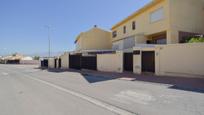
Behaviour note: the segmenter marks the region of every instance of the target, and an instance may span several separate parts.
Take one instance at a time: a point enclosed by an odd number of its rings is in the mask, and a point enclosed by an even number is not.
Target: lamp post
[[[47,25],[45,26],[48,30],[48,57],[51,57],[51,46],[50,33],[50,29],[51,27]]]

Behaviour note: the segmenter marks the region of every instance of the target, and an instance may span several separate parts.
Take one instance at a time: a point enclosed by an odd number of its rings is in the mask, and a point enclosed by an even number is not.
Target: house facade
[[[111,32],[106,31],[97,27],[96,25],[95,27],[86,32],[83,32],[79,34],[75,41],[76,47],[76,51],[93,50],[107,50],[111,49],[112,45],[111,36]]]
[[[125,19],[118,23],[112,27],[112,40],[113,46],[111,47],[115,50],[119,50],[130,49],[136,46],[143,44],[172,44],[181,43],[185,42],[186,38],[193,35],[198,35],[204,33],[204,0],[154,0],[142,8]]]

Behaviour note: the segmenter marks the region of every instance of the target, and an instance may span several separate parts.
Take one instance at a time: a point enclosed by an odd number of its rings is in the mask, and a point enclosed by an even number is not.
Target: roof
[[[142,8],[138,10],[131,15],[126,18],[120,22],[114,25],[111,29],[112,30],[120,26],[128,21],[136,16],[137,16],[142,13],[149,9],[150,8],[154,6],[164,0],[151,0],[153,1],[149,3]]]
[[[75,43],[77,43],[77,42],[80,38],[83,33],[82,31],[76,38]]]

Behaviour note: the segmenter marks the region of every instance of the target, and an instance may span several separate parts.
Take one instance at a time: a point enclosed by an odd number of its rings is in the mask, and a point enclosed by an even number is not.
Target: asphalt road
[[[174,89],[171,89],[169,84],[160,84],[148,82],[134,81],[127,81],[116,79],[85,75],[75,72],[50,72],[46,70],[42,70],[38,69],[34,66],[16,65],[0,65],[0,115],[110,115],[119,114],[124,115],[128,114],[155,115],[200,115],[204,115],[204,93]]]

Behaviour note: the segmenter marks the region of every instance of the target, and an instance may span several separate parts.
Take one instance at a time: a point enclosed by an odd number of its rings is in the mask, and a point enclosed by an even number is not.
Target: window
[[[155,11],[151,13],[150,14],[150,22],[152,23],[163,19],[164,17],[164,11],[163,7],[161,8],[160,8]]]
[[[125,38],[123,42],[123,49],[127,49],[132,48],[135,46],[135,38],[133,37],[127,37],[129,38]]]
[[[147,44],[167,44],[166,33],[164,33],[159,35],[153,36],[152,35],[151,40],[147,40]]]
[[[119,50],[119,45],[117,45],[113,44],[112,49],[115,50]]]
[[[123,41],[121,40],[119,41],[117,41],[113,43],[112,49],[115,50],[122,50],[123,48]]]
[[[135,30],[136,28],[136,22],[134,20],[132,23],[132,30]]]
[[[126,26],[124,26],[123,28],[123,32],[125,35],[126,31]]]
[[[155,40],[155,43],[158,44],[167,44],[166,38],[162,38],[164,39],[159,39]]]
[[[114,38],[117,37],[117,31],[114,31],[112,34],[113,39]]]

